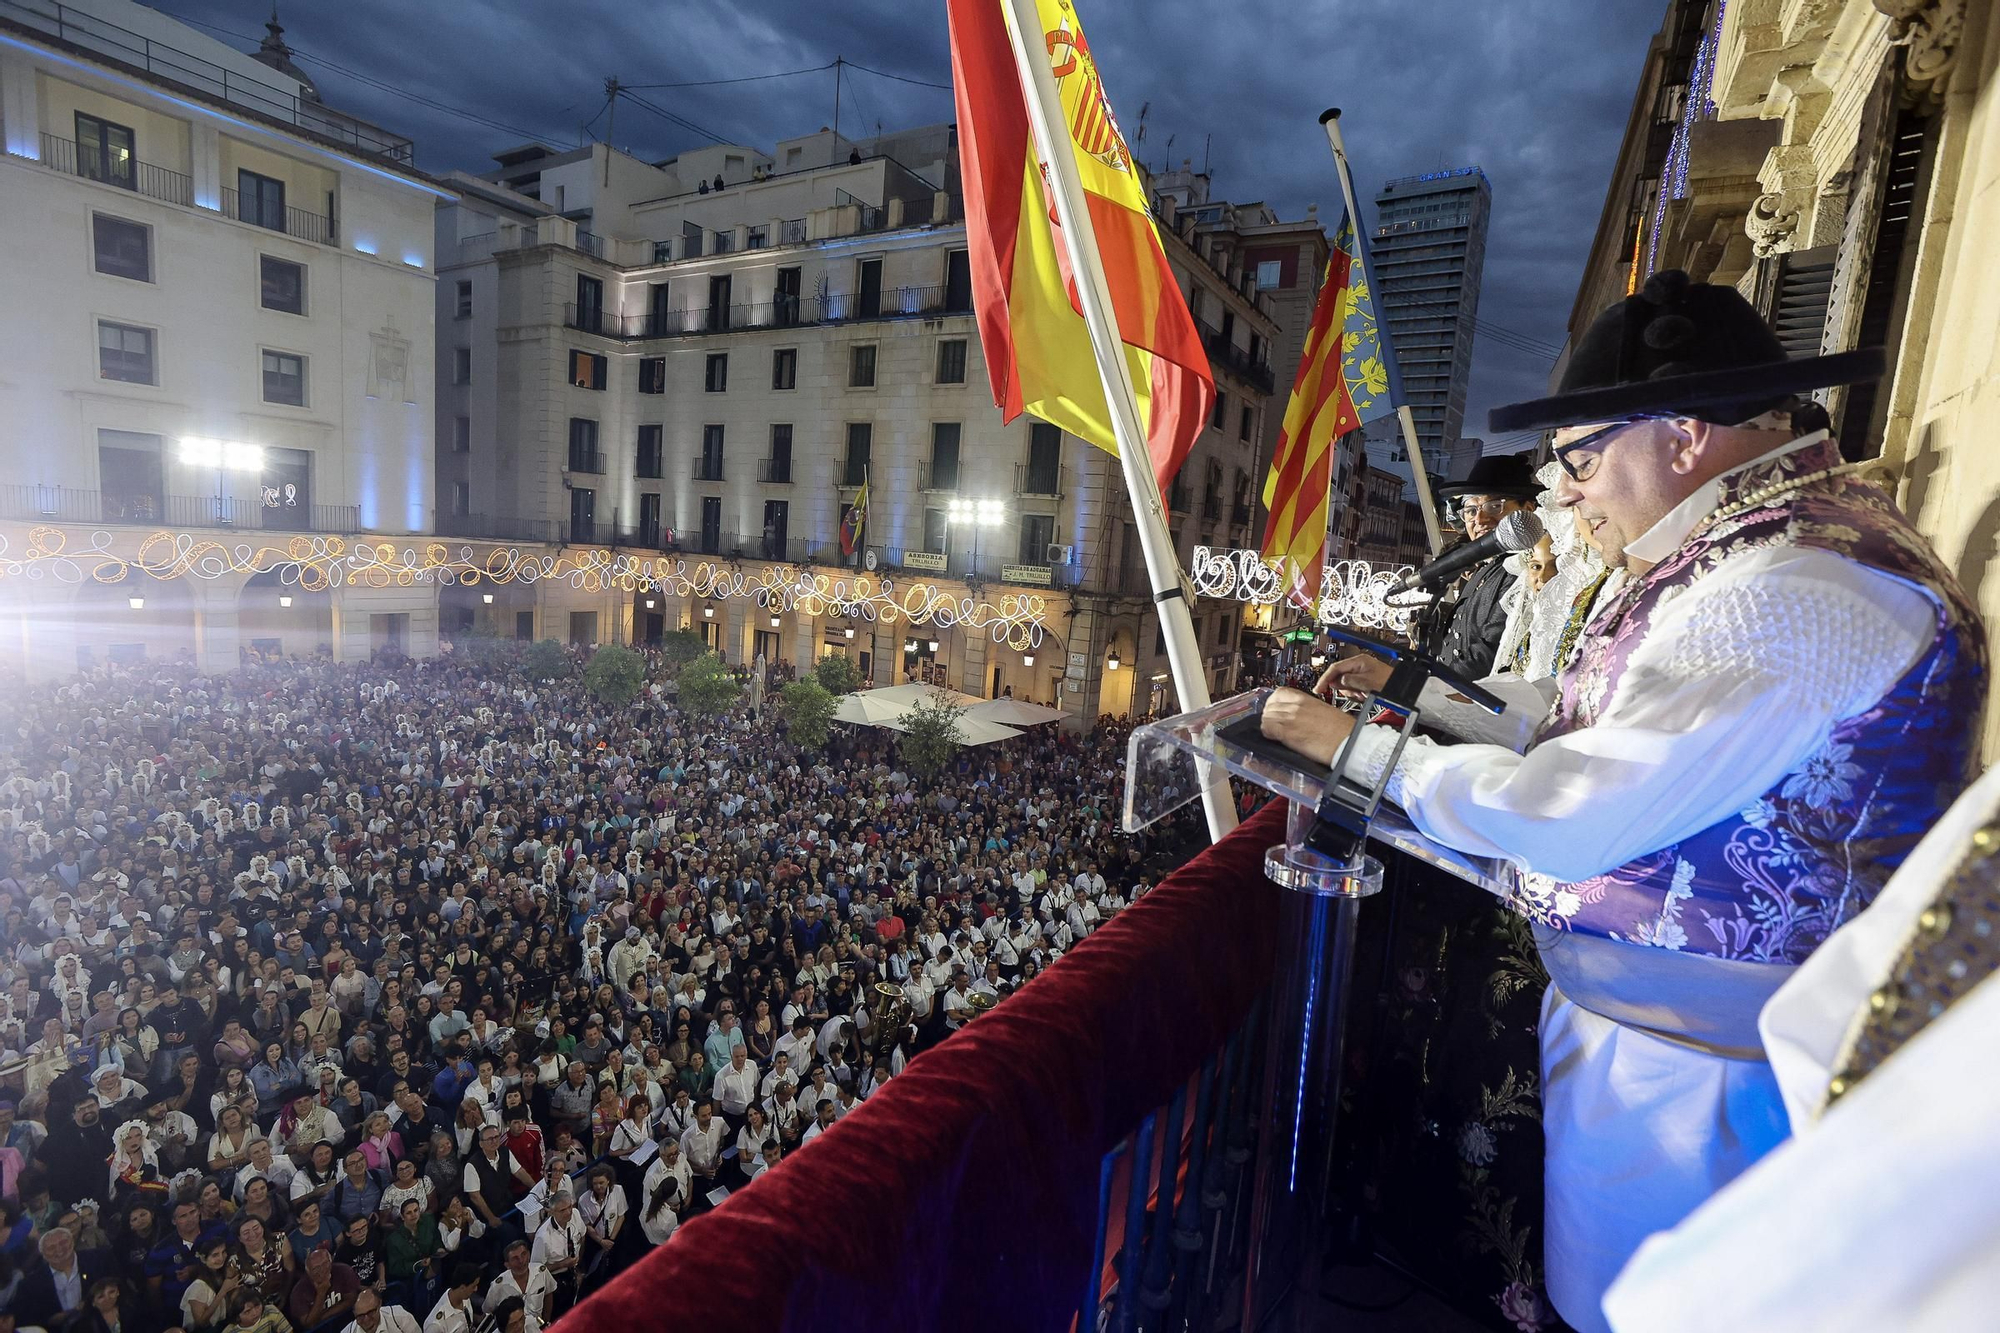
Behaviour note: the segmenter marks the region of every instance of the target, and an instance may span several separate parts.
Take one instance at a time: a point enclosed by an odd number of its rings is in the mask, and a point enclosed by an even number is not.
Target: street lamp
[[[705,619],[712,619],[714,614],[714,609],[712,605],[704,605],[702,609],[702,614]]]
[[[1122,664],[1121,659],[1117,650],[1112,648],[1106,660],[1106,670],[1114,672],[1120,669]]]
[[[278,600],[281,608],[290,608],[293,603],[293,598],[289,595],[281,595]]]
[[[779,614],[773,613],[770,618],[770,625],[773,630],[781,628],[781,618]]]
[[[851,624],[844,627],[844,637],[851,640],[855,637],[855,629]]]
[[[990,497],[954,497],[948,503],[946,514],[948,525],[970,526],[972,530],[971,573],[976,573],[979,533],[982,528],[997,527],[1005,521],[1006,510],[1002,500]]]
[[[491,592],[482,594],[482,600],[484,604],[491,605],[494,601],[494,595]]]
[[[645,609],[650,610],[655,609],[656,601],[652,597],[644,600]]]
[[[144,608],[145,600],[143,596],[136,595],[128,597],[128,605],[131,610],[141,610]]]
[[[1025,667],[1032,667],[1035,662],[1035,655],[1032,653],[1024,653],[1022,657],[1022,662]]]

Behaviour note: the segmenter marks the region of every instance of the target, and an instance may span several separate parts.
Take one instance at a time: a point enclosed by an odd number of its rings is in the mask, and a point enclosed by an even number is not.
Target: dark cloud
[[[1153,166],[1208,160],[1219,196],[1267,200],[1290,218],[1315,201],[1331,226],[1340,194],[1317,114],[1339,104],[1358,187],[1367,197],[1388,177],[1478,163],[1492,180],[1494,209],[1479,316],[1543,343],[1559,344],[1658,7],[1584,0],[1505,4],[1486,0],[1247,0],[1101,0],[1086,7],[1084,19],[1128,138],[1148,107],[1140,153]],[[287,38],[329,102],[414,137],[426,168],[485,170],[491,153],[529,135],[564,146],[604,132],[640,156],[663,157],[708,140],[627,100],[606,115],[605,76],[640,85],[723,79],[824,65],[839,55],[879,72],[947,83],[947,37],[941,0],[685,0],[669,5],[533,0],[323,0],[281,5]],[[833,122],[835,77],[828,71],[784,79],[643,92],[653,104],[723,138],[762,145]],[[951,118],[950,93],[851,70],[841,82],[841,129],[858,134]],[[1481,434],[1487,406],[1541,390],[1549,364],[1530,354],[1477,338],[1467,430]],[[242,46],[262,35],[263,0],[169,0],[158,7]],[[494,121],[487,125],[398,96],[378,83]]]

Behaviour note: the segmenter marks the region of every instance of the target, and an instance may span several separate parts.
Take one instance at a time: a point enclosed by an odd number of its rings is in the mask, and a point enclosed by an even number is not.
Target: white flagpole
[[[1113,425],[1121,467],[1132,504],[1156,609],[1164,630],[1171,670],[1182,709],[1194,710],[1211,702],[1193,629],[1187,589],[1174,550],[1124,350],[1077,166],[1066,146],[1068,133],[1054,76],[1044,45],[1041,22],[1035,0],[1005,0],[1011,19],[1010,36],[1026,99],[1026,108],[1044,163]],[[1201,793],[1212,839],[1218,840],[1237,825],[1236,813],[1227,778],[1218,772]]]
[[[1334,157],[1350,224],[1356,240],[1356,259],[1362,281],[1375,293],[1368,267],[1368,249],[1339,124],[1340,110],[1334,107],[1322,114],[1321,123],[1326,132]],[[1413,417],[1408,403],[1397,406],[1397,414],[1417,491],[1432,556],[1440,555],[1442,548],[1442,532],[1424,460],[1415,431]],[[1393,356],[1393,345],[1385,332],[1382,339],[1385,354]]]

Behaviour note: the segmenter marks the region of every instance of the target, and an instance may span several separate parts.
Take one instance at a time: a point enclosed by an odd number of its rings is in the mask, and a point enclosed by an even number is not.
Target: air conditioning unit
[[[1054,544],[1049,544],[1046,549],[1045,556],[1047,562],[1052,565],[1067,565],[1073,562],[1074,547],[1070,545]]]

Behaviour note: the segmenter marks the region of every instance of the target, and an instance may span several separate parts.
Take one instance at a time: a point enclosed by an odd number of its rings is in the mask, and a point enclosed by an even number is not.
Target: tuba
[[[975,991],[970,994],[971,1011],[966,1020],[968,1023],[990,1011],[997,1003],[996,998],[984,992]]]
[[[867,1004],[870,1021],[867,1043],[871,1051],[892,1049],[897,1038],[912,1020],[913,1010],[901,987],[889,981],[877,981],[870,989]]]

